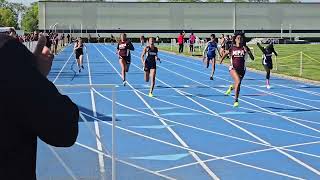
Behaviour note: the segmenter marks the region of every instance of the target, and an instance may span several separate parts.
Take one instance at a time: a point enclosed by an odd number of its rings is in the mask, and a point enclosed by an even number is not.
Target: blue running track
[[[268,90],[265,86],[264,74],[247,71],[241,88],[239,108],[233,108],[233,96],[224,96],[224,92],[232,81],[226,66],[218,64],[213,82],[209,80],[210,68],[206,69],[201,61],[192,58],[161,52],[159,56],[163,61],[157,65],[157,77],[154,98],[148,97],[149,83],[144,82],[140,56],[142,48],[135,44],[136,50],[132,52],[132,63],[127,77],[128,83],[124,88],[119,74],[120,66],[115,51],[115,46],[108,44],[87,44],[87,52],[84,56],[85,69],[79,74],[71,46],[66,47],[55,59],[49,79],[57,85],[100,84],[116,84],[116,110],[117,114],[116,129],[116,177],[120,180],[147,180],[168,179],[191,180],[224,179],[248,180],[307,179],[314,180],[320,178],[320,86],[273,77],[271,81],[272,88]],[[37,175],[40,180],[52,179],[56,180],[79,179],[91,180],[100,179],[111,179],[111,161],[110,157],[111,147],[111,89],[98,87],[90,89],[84,87],[80,88],[61,88],[61,92],[69,96],[79,107],[81,114],[79,121],[80,132],[76,143],[72,148],[57,148],[49,146],[39,140],[38,146]]]

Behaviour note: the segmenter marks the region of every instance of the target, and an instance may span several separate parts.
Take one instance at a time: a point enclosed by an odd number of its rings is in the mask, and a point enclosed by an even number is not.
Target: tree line
[[[21,3],[16,3],[8,2],[5,0],[0,0],[0,27],[13,27],[17,29],[22,29],[27,32],[32,32],[38,29],[38,3],[32,3],[31,5],[27,6]]]

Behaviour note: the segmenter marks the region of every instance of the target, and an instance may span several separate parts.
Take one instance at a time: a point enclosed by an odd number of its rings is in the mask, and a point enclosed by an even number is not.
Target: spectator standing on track
[[[67,39],[69,45],[70,43],[70,34],[67,34]]]
[[[61,43],[61,47],[64,47],[65,45],[65,37],[64,32],[62,35],[61,33],[60,39]]]
[[[190,51],[192,54],[193,56],[194,50],[194,44],[196,39],[196,35],[195,37],[194,33],[191,33],[190,37],[189,38],[190,47]]]
[[[75,143],[78,133],[78,125],[79,111],[76,105],[66,96],[61,95],[54,85],[46,78],[51,68],[53,57],[46,45],[46,38],[42,36],[40,38],[34,54],[29,51],[25,46],[7,35],[0,34],[0,46],[1,62],[4,67],[0,73],[0,81],[1,85],[0,96],[0,119],[1,123],[0,130],[0,139],[1,143],[0,154],[0,179],[7,180],[36,180],[36,174],[37,137],[46,143],[58,147],[67,147],[71,146]]]
[[[145,42],[145,38],[143,34],[140,38],[141,47],[143,47]]]
[[[180,33],[178,37],[179,52],[179,53],[183,53],[184,45],[184,40],[185,32],[184,31]]]
[[[156,38],[156,42],[159,46],[160,42],[160,37],[158,35]]]
[[[53,39],[54,49],[54,53],[55,55],[58,54],[58,49],[59,39],[59,35],[58,34],[54,34]]]

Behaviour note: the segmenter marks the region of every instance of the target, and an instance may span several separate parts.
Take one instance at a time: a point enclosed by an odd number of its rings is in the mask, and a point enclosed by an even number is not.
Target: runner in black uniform
[[[249,54],[250,58],[254,61],[254,57],[251,52],[249,48],[245,45],[244,40],[244,35],[242,34],[236,34],[235,39],[235,46],[231,47],[229,51],[231,62],[229,69],[231,75],[234,81],[234,85],[230,85],[228,90],[226,91],[225,95],[230,95],[232,90],[235,89],[235,98],[234,107],[238,107],[239,106],[238,99],[240,90],[240,86],[246,70],[245,63],[245,58],[246,54]],[[223,56],[220,63],[220,65],[227,56],[229,54],[227,53],[223,55]]]
[[[83,62],[83,51],[84,45],[81,38],[77,39],[77,40],[74,46],[74,52],[76,56],[77,64],[79,69],[79,73],[81,72],[81,68],[84,69]]]
[[[266,72],[266,86],[269,90],[271,88],[270,85],[270,72],[273,68],[272,57],[272,53],[274,53],[277,57],[278,55],[274,49],[274,47],[272,43],[271,43],[265,48],[260,45],[260,43],[257,43],[257,45],[262,52],[263,54],[262,61],[262,65],[263,65]]]
[[[130,41],[126,39],[128,38],[127,37],[125,33],[122,33],[120,36],[120,40],[117,46],[117,52],[119,56],[119,62],[121,66],[122,70],[121,70],[123,82],[124,87],[126,84],[126,72],[130,71],[129,70],[130,65],[131,61],[131,57],[130,50],[134,51],[134,47]]]
[[[159,58],[158,57],[158,49],[154,44],[155,41],[154,38],[149,38],[149,45],[146,47],[144,49],[142,53],[141,58],[145,73],[144,74],[144,78],[146,82],[149,82],[150,75],[151,77],[151,84],[149,93],[149,97],[153,97],[153,92],[155,84],[156,72],[156,60],[158,60],[161,62]],[[145,55],[147,55],[147,57],[145,60]]]

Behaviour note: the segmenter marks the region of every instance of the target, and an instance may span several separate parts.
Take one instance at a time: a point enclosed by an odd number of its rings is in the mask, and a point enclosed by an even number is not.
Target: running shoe
[[[150,97],[153,97],[153,94],[151,93],[150,92],[148,96]]]
[[[239,102],[234,102],[234,106],[236,109],[239,105]]]
[[[267,89],[271,89],[271,87],[269,84],[267,85],[266,86]]]
[[[79,69],[79,73],[81,73],[81,69]]]
[[[123,86],[126,86],[127,82],[125,81],[123,81]]]
[[[210,76],[210,80],[213,80],[213,78],[214,77]]]
[[[225,95],[229,96],[231,93],[234,87],[232,86],[234,85],[230,85],[228,89],[225,93]]]
[[[82,64],[81,68],[84,69],[84,66]]]

